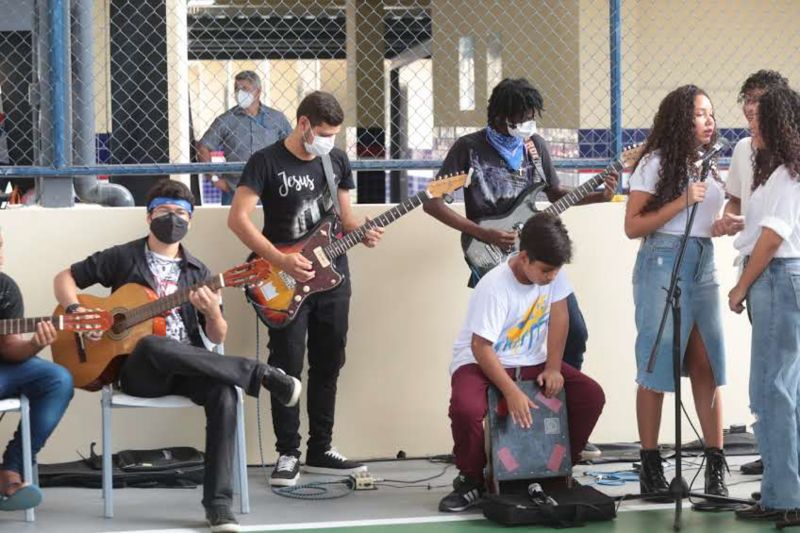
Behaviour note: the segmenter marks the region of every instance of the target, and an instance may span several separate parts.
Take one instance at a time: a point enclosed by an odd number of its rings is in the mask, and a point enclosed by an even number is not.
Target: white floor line
[[[304,530],[373,526],[451,522],[478,520],[483,520],[483,515],[476,513],[461,515],[433,515],[425,517],[397,518],[358,520],[276,524],[264,525],[249,525],[240,527],[241,531],[259,531]],[[208,528],[180,528],[176,529],[138,530],[108,532],[104,533],[151,533],[155,531],[162,533],[206,533]],[[618,512],[626,512],[656,510],[664,510],[674,508],[673,504],[663,504],[651,503],[625,507],[624,503]],[[692,504],[684,500],[682,508],[690,508]]]

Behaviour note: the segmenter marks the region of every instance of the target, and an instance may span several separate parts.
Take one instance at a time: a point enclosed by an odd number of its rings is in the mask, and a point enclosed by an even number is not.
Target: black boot
[[[647,500],[658,502],[668,502],[673,501],[669,495],[669,486],[665,478],[663,468],[661,456],[657,449],[648,450],[640,449],[641,465],[639,474],[641,494],[653,494],[657,496],[648,498]],[[661,494],[665,496],[658,496]]]
[[[708,494],[722,496],[728,496],[729,492],[725,482],[725,469],[730,473],[723,450],[718,448],[705,448],[706,465],[705,470],[705,493]]]

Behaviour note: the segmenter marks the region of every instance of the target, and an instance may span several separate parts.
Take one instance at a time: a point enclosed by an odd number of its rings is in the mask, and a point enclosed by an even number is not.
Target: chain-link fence
[[[137,192],[150,184],[142,175],[180,174],[197,178],[205,201],[218,201],[221,192],[212,177],[240,172],[247,155],[269,140],[277,115],[243,112],[236,95],[236,73],[253,70],[260,78],[262,104],[283,114],[293,126],[296,107],[304,95],[316,88],[334,93],[345,108],[345,123],[336,143],[354,159],[360,201],[396,200],[424,183],[457,137],[486,125],[486,103],[492,87],[504,77],[527,77],[542,91],[546,110],[538,125],[568,183],[578,183],[581,174],[611,158],[624,145],[644,139],[660,98],[677,85],[694,82],[710,94],[722,134],[733,140],[747,134],[736,96],[740,85],[750,72],[763,68],[779,70],[793,82],[800,78],[798,65],[800,4],[794,0],[705,2],[694,0],[327,0],[0,0],[0,165],[0,177],[62,176],[41,186],[69,188],[69,175],[84,176],[74,182],[81,197],[94,187],[97,174]],[[56,192],[48,203],[63,201]]]

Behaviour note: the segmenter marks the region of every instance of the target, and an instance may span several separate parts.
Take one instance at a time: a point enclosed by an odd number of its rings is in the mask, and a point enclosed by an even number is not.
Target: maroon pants
[[[477,481],[483,480],[483,471],[486,461],[483,421],[487,413],[488,407],[487,390],[491,383],[477,364],[469,364],[461,367],[452,375],[451,384],[452,392],[449,413],[454,444],[455,463],[460,472]],[[589,377],[567,364],[562,364],[561,372],[564,378],[564,385],[568,415],[568,422],[572,464],[576,464],[602,411],[605,401],[604,393],[599,384]],[[521,380],[535,380],[544,370],[545,364],[520,368]],[[506,369],[512,379],[515,374],[515,369]]]

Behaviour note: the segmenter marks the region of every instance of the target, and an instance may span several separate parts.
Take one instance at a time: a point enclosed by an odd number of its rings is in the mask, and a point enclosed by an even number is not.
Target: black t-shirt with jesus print
[[[248,187],[260,196],[264,213],[264,226],[262,232],[272,243],[291,243],[303,238],[318,224],[322,217],[333,212],[333,204],[320,157],[307,161],[299,159],[286,148],[282,140],[252,154],[245,167],[239,185]],[[335,148],[330,153],[334,175],[334,180],[338,188],[351,189],[355,187],[348,158],[343,151]]]

